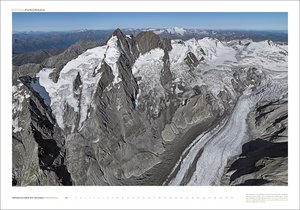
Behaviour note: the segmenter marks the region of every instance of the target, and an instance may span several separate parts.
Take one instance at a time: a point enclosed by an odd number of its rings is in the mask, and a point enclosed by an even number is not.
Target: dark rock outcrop
[[[161,83],[164,87],[166,86],[168,82],[170,82],[173,78],[172,74],[170,70],[170,64],[169,55],[167,51],[165,50],[164,49],[164,54],[163,59],[162,59],[164,63],[163,64],[163,69],[161,73]]]
[[[26,76],[15,82],[18,88],[15,94],[15,98],[19,101],[13,101],[13,106],[18,106],[17,110],[13,109],[13,119],[15,119],[13,134],[13,178],[14,185],[72,185],[70,174],[66,167],[65,158],[66,152],[65,147],[65,141],[61,130],[56,126],[55,119],[51,112],[51,108],[45,104],[43,97],[30,86],[33,79],[28,76]],[[14,117],[17,113],[18,115]]]
[[[130,37],[130,38],[123,34],[121,30],[120,29],[116,29],[113,33],[112,36],[116,36],[118,39],[118,45],[120,48],[123,55],[125,55],[125,58],[130,64],[131,67],[139,55],[139,51],[137,47],[136,39],[134,37]]]
[[[199,62],[199,61],[195,55],[191,52],[188,52],[188,53],[185,58],[184,60],[188,66],[189,66],[191,70],[195,70],[193,69],[198,66]]]
[[[235,71],[231,80],[232,85],[234,89],[238,94],[242,94],[249,86],[256,87],[260,85],[260,83],[265,76],[263,72],[260,70],[254,67],[249,67],[251,68],[245,69],[243,68]]]
[[[148,52],[153,49],[158,48],[162,48],[163,46],[162,42],[161,41],[159,36],[154,33],[150,31],[145,31],[147,32],[142,32],[137,35],[136,40],[139,51],[142,54],[144,54]],[[166,45],[167,47],[167,44]]]
[[[73,83],[73,91],[77,91],[80,87],[82,84],[80,73],[78,71],[78,73]]]
[[[238,185],[287,185],[288,180],[287,175],[288,149],[287,132],[288,125],[287,112],[288,114],[287,105],[287,101],[283,100],[275,100],[273,101],[260,101],[249,115],[248,119],[251,136],[255,139],[248,142],[243,145],[241,154],[229,161],[225,174],[223,177],[223,184]]]
[[[13,71],[12,78],[13,85],[17,84],[17,80],[19,77],[26,76],[35,77],[35,76],[44,66],[40,64],[36,64],[30,63],[29,64],[25,64],[20,66],[13,66],[12,73]]]

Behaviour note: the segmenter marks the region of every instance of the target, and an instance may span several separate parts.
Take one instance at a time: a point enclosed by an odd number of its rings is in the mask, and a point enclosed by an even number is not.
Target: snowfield
[[[176,40],[171,41],[172,49],[169,53],[170,67],[174,84],[180,84],[187,89],[191,89],[196,85],[206,85],[215,97],[219,92],[225,88],[230,91],[231,95],[235,95],[231,83],[232,73],[231,69],[240,66],[248,66],[261,68],[270,71],[287,71],[287,47],[278,45],[270,41],[256,42],[245,40],[242,43],[250,42],[249,46],[229,43],[224,43],[216,39],[210,38],[204,38],[199,40],[191,39],[186,41]],[[120,50],[118,49],[116,36],[112,36],[105,45],[88,50],[66,64],[60,73],[59,80],[55,83],[48,77],[54,69],[42,69],[37,75],[39,82],[46,90],[49,94],[51,103],[51,107],[58,123],[59,127],[65,128],[63,117],[65,108],[67,103],[76,112],[80,113],[80,118],[79,127],[81,127],[87,118],[89,107],[102,72],[98,72],[103,62],[105,62],[111,67],[114,77],[112,87],[121,81],[117,65],[117,61],[120,56]],[[139,82],[140,87],[138,96],[147,94],[152,96],[153,101],[152,112],[157,115],[159,108],[160,98],[165,96],[165,91],[161,84],[160,78],[163,67],[162,57],[164,56],[164,51],[158,48],[138,57],[132,69],[134,76],[142,78]],[[195,70],[191,72],[185,60],[189,52],[193,53],[197,58],[201,62]],[[73,82],[78,74],[80,75],[82,92],[80,102],[73,94]],[[167,30],[171,33],[184,33],[184,30],[177,28]],[[176,85],[175,88],[175,94],[182,93]]]
[[[66,103],[73,108],[75,112],[80,112],[80,118],[79,127],[81,127],[86,119],[88,114],[88,109],[90,105],[99,80],[102,73],[98,71],[100,68],[103,61],[105,61],[111,68],[114,75],[113,86],[121,81],[116,63],[120,55],[117,45],[117,37],[111,37],[106,45],[88,50],[74,59],[67,63],[61,71],[58,81],[55,84],[49,77],[50,73],[55,69],[43,69],[37,74],[40,84],[45,87],[46,91],[48,92],[51,99],[51,107],[60,128],[65,128],[63,117]],[[73,82],[79,73],[82,84],[82,92],[80,101],[74,97],[73,90]]]

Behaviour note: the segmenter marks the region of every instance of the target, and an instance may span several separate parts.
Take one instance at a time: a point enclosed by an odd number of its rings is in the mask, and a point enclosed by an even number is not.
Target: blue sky
[[[251,30],[288,30],[288,13],[275,13],[265,12],[261,13],[253,12],[243,12],[239,13],[231,12],[223,12],[217,13],[209,12],[189,13],[179,12],[149,13],[113,13],[109,12],[93,13],[74,13],[66,12],[60,13],[46,12],[38,13],[18,12],[13,14],[13,31],[62,31],[84,29],[104,29],[127,28],[165,28],[174,27],[208,29],[219,29],[224,30],[228,29]]]

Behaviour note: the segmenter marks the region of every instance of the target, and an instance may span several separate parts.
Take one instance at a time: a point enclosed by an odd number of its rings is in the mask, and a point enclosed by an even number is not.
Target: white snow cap
[[[185,29],[177,27],[173,27],[173,28],[166,29],[167,32],[173,34],[178,34],[182,35],[187,31]]]
[[[185,29],[177,27],[171,27],[173,28],[159,29],[147,29],[147,31],[152,31],[157,34],[161,34],[167,32],[165,33],[176,34],[185,35],[183,34],[187,31]]]
[[[51,105],[50,105],[58,123],[59,127],[64,128],[65,126],[63,118],[66,103],[73,108],[75,112],[80,112],[80,116],[79,127],[81,127],[87,117],[89,108],[98,83],[101,77],[101,73],[96,72],[101,66],[103,59],[111,68],[114,76],[113,85],[114,85],[120,82],[119,71],[116,63],[119,58],[120,54],[117,44],[117,36],[112,36],[108,41],[106,45],[90,49],[80,55],[76,58],[68,62],[61,71],[57,82],[55,83],[49,78],[49,74],[55,69],[51,69],[43,68],[37,75],[40,83],[46,90],[48,92],[51,99]],[[80,101],[74,97],[73,90],[73,83],[78,73],[79,73],[82,84],[82,92]]]

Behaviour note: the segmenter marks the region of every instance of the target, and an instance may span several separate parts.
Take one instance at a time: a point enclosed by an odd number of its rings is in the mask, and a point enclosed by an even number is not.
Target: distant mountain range
[[[81,29],[81,30],[57,32],[36,32],[32,31],[28,32],[14,32],[12,36],[13,50],[14,54],[44,50],[53,50],[64,49],[80,40],[91,41],[101,41],[105,42],[107,38],[113,31],[112,29],[104,30],[95,30]],[[121,29],[125,33],[123,34],[136,36],[138,34],[143,31],[151,31],[163,38],[179,39],[186,40],[193,38],[200,39],[206,37],[216,38],[221,41],[227,41],[239,39],[250,39],[254,41],[272,40],[274,42],[288,43],[288,36],[287,32],[281,31],[249,31],[227,30],[213,30],[191,29],[186,29],[175,27],[172,28],[163,28],[159,29],[153,28],[129,29]]]
[[[81,40],[92,41],[101,40],[105,40],[105,38],[109,36],[112,32],[112,30],[101,30],[97,31],[93,30],[84,31],[55,32],[27,32],[15,33],[12,35],[13,51],[14,54],[43,50],[51,50],[64,49],[77,42]]]

